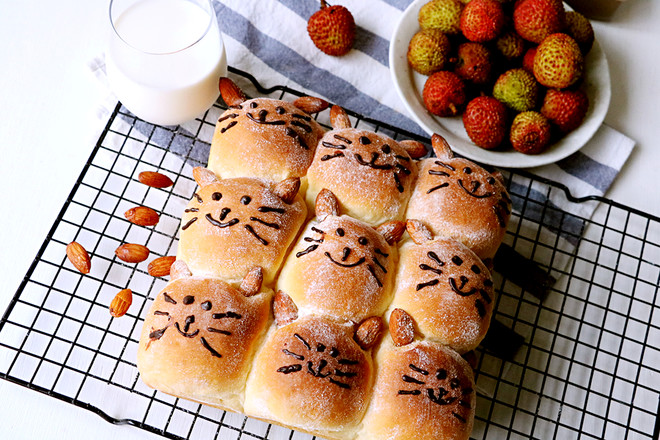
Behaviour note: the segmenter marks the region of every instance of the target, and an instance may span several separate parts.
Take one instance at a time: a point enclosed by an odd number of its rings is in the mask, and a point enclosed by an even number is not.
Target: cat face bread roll
[[[351,128],[347,118],[337,118],[333,119],[333,130],[325,134],[319,143],[312,163],[307,174],[308,189],[306,198],[309,206],[313,206],[315,198],[322,189],[328,189],[336,195],[342,206],[342,212],[374,226],[390,220],[403,220],[407,202],[411,194],[417,174],[417,166],[409,151],[415,155],[424,154],[425,150],[422,144],[396,141],[384,135],[365,130]],[[333,111],[344,111],[335,106]]]
[[[495,301],[493,283],[489,271],[480,259],[464,245],[450,238],[438,237],[432,239],[427,231],[419,231],[425,227],[420,222],[408,220],[409,230],[413,240],[402,245],[399,250],[399,263],[393,301],[391,307],[404,309],[413,317],[421,334],[428,340],[433,340],[449,346],[460,353],[464,353],[477,347],[484,338],[489,327]]]
[[[371,394],[373,367],[370,353],[362,349],[354,339],[354,325],[344,324],[323,317],[307,316],[276,329],[272,329],[257,357],[247,385],[245,407],[248,414],[300,430],[328,438],[352,439],[366,408]]]
[[[337,216],[337,206],[326,211],[328,204],[336,206],[336,199],[330,191],[324,189],[317,198],[317,220],[310,222],[285,262],[278,280],[277,289],[286,292],[304,314],[323,314],[339,319],[359,322],[370,315],[382,315],[390,301],[395,269],[396,248],[392,246],[402,235],[405,229],[404,222],[391,222],[375,228],[365,223],[347,216]]]
[[[473,162],[460,158],[455,158],[446,142],[438,135],[433,135],[432,141],[437,157],[426,159],[422,162],[418,181],[408,205],[406,218],[421,220],[436,236],[441,235],[454,238],[464,244],[484,260],[493,258],[504,237],[511,211],[511,200],[502,182],[494,175]]]
[[[193,173],[199,187],[183,214],[177,258],[186,262],[194,274],[219,277],[229,282],[238,282],[251,267],[258,266],[264,268],[264,280],[268,285],[273,281],[288,248],[295,238],[306,217],[306,206],[301,197],[297,195],[299,181],[295,178],[288,179],[270,188],[261,180],[247,178],[219,179],[207,169],[196,167]]]
[[[263,337],[269,320],[271,292],[260,292],[261,268],[256,268],[249,272],[240,288],[235,288],[216,278],[192,277],[184,263],[178,259],[171,268],[172,280],[156,297],[145,318],[137,355],[137,364],[142,379],[147,385],[172,395],[235,411],[242,411],[244,388],[257,344]]]
[[[446,440],[469,440],[474,420],[476,397],[473,374],[470,366],[457,352],[441,344],[424,341],[417,341],[401,346],[396,346],[388,339],[381,344],[376,357],[377,372],[372,399],[363,421],[363,427],[358,437],[359,440],[412,440],[423,439]]]
[[[242,177],[254,177],[276,182],[292,177],[302,177],[311,163],[318,141],[325,131],[307,112],[302,110],[294,103],[266,98],[258,98],[246,100],[240,91],[236,92],[230,85],[225,85],[229,80],[224,77],[221,81],[221,93],[230,108],[221,115],[216,125],[209,156],[208,168],[225,178]],[[310,106],[298,105],[313,113],[322,110],[324,105]],[[233,97],[229,97],[227,90],[235,91]],[[317,100],[326,106],[325,101]]]

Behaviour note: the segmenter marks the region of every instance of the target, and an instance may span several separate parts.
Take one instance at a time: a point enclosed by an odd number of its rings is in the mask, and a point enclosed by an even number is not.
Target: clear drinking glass
[[[227,73],[226,55],[211,0],[110,0],[109,14],[112,30],[106,54],[106,68],[110,86],[125,107],[142,119],[158,125],[175,125],[194,119],[210,107],[219,96],[218,79]]]

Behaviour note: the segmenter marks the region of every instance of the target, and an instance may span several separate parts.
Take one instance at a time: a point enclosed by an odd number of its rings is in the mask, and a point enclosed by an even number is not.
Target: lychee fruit
[[[422,29],[427,29],[431,28],[438,29],[449,35],[460,34],[460,17],[464,6],[462,2],[458,0],[433,0],[423,5],[419,12],[418,17],[419,24]]]
[[[356,28],[354,18],[348,9],[341,5],[328,6],[325,0],[321,0],[321,9],[313,14],[308,21],[307,31],[311,39],[318,49],[329,55],[336,56],[340,56],[349,52],[353,45],[355,38],[355,30]]]
[[[484,42],[493,40],[499,35],[504,26],[506,19],[501,3],[496,0],[471,0],[464,8],[460,20],[460,27],[463,34],[468,40],[475,42]]]
[[[550,89],[546,94],[540,111],[548,120],[557,126],[562,133],[567,133],[580,126],[585,117],[589,107],[589,101],[585,92],[581,89],[573,90],[560,90]]]
[[[430,76],[425,83],[422,94],[424,103],[428,111],[437,116],[456,116],[465,104],[466,98],[465,85],[459,76],[452,72],[446,71],[438,71]]]
[[[481,96],[475,98],[469,102],[462,116],[464,126],[469,137],[477,146],[487,149],[492,149],[497,147],[503,142],[506,137],[508,127],[507,122],[508,118],[506,106],[495,98],[487,96]]]
[[[416,71],[424,75],[429,75],[444,68],[447,62],[451,48],[449,39],[443,32],[437,29],[426,29],[418,32],[414,35],[409,44],[407,55],[407,59],[410,66]]]
[[[547,87],[560,89],[568,87],[574,84],[582,77],[584,69],[584,62],[582,54],[578,45],[570,36],[562,33],[558,33],[550,35],[544,39],[538,47],[534,60],[534,75],[539,83]]]
[[[536,54],[537,49],[537,45],[533,47],[529,48],[525,53],[523,57],[522,64],[522,68],[529,72],[533,74],[534,58]]]
[[[562,0],[519,0],[514,4],[513,17],[513,21],[516,32],[522,37],[527,40],[535,43],[539,43],[550,34],[560,32],[564,29],[565,23],[565,13]]]
[[[535,111],[520,112],[514,119],[509,134],[510,141],[514,149],[525,154],[537,154],[543,152],[548,146],[551,136],[551,126],[549,121],[541,114]]]
[[[493,65],[490,52],[483,44],[468,42],[460,45],[457,50],[454,72],[462,78],[475,84],[479,85],[488,83],[491,79]]]
[[[524,41],[515,31],[508,31],[499,36],[496,41],[496,46],[499,52],[509,61],[522,56],[525,48]]]
[[[566,27],[565,32],[573,38],[578,43],[583,55],[586,55],[590,50],[593,44],[595,37],[593,28],[590,22],[586,17],[579,13],[574,11],[566,12]]]
[[[506,71],[498,78],[493,89],[493,96],[515,111],[522,112],[533,109],[536,105],[538,97],[538,85],[533,75],[521,68],[517,68]]]

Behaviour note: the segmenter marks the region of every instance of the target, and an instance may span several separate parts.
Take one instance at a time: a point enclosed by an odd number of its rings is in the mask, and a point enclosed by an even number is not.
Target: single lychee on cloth
[[[307,30],[311,39],[318,49],[329,55],[336,56],[342,56],[349,52],[353,45],[355,38],[355,31],[356,27],[354,19],[349,10],[343,6],[338,5],[328,6],[325,0],[321,0],[321,5],[320,10],[314,13],[308,21]]]
[[[487,96],[481,96],[475,98],[469,102],[463,114],[463,123],[467,133],[471,140],[478,146],[487,149],[492,149],[501,145],[507,135],[508,125],[508,114],[506,106],[495,98]]]
[[[584,69],[584,59],[577,43],[568,34],[556,33],[545,38],[538,47],[534,60],[534,76],[539,83],[547,87],[561,89],[569,87],[578,82],[582,77]]]
[[[549,121],[542,115],[535,111],[520,112],[514,119],[510,131],[510,140],[513,147],[518,151],[525,154],[538,154],[544,152],[548,146],[551,136],[551,126]]]
[[[472,0],[464,7],[460,21],[460,27],[463,34],[468,40],[475,42],[484,42],[493,40],[500,34],[505,24],[506,20],[501,3],[496,0]]]
[[[465,104],[466,98],[465,84],[457,74],[447,71],[440,71],[431,75],[426,81],[423,90],[423,101],[428,111],[437,116],[454,116],[458,114]]]
[[[438,29],[423,29],[414,35],[409,44],[407,55],[407,59],[409,64],[414,70],[423,75],[429,75],[444,68],[449,58],[450,50],[450,43],[448,38],[443,32]]]

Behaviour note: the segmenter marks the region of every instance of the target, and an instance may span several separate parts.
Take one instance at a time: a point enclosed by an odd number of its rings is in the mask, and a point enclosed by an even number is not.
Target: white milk
[[[140,0],[125,10],[117,17],[112,17],[116,31],[112,35],[106,57],[107,74],[111,87],[124,106],[140,118],[159,125],[175,125],[191,120],[209,108],[219,96],[218,79],[226,74],[226,57],[216,20],[199,6],[186,0]]]

